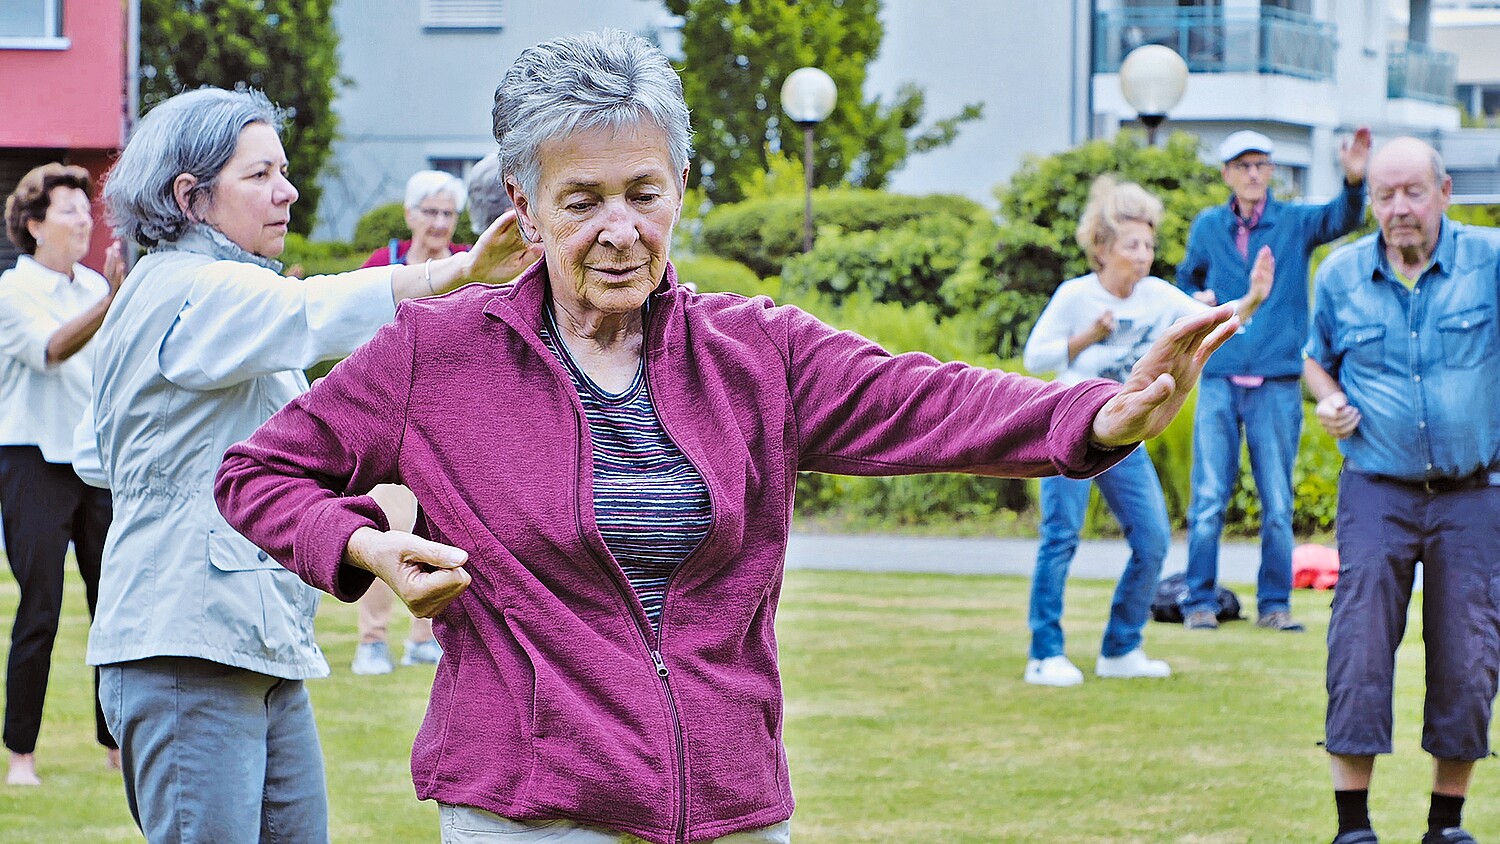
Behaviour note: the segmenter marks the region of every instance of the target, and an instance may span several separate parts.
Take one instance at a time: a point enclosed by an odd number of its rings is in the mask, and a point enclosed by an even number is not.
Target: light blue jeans
[[[645,844],[644,840],[635,836],[566,820],[517,821],[477,808],[439,803],[442,844],[559,844]],[[790,821],[715,838],[703,844],[791,844]]]
[[[100,666],[100,703],[110,730],[120,745],[127,801],[138,826],[151,844],[277,844],[318,844],[329,841],[327,799],[322,756],[308,694],[302,681],[286,680],[195,658],[160,657]]]
[[[1292,476],[1302,425],[1302,391],[1298,379],[1268,380],[1256,388],[1238,387],[1222,376],[1201,378],[1195,419],[1191,501],[1188,516],[1188,560],[1186,577],[1189,595],[1183,612],[1218,611],[1217,580],[1220,541],[1225,521],[1224,514],[1239,474],[1242,427],[1261,506],[1261,563],[1256,584],[1259,613],[1289,610],[1292,573],[1291,555],[1293,546],[1292,516],[1294,499]]]
[[[1091,481],[1049,476],[1041,480],[1042,519],[1039,548],[1030,601],[1029,622],[1032,633],[1030,658],[1041,659],[1064,654],[1064,637],[1060,622],[1063,612],[1064,589],[1088,505],[1091,484],[1098,485],[1106,503],[1119,521],[1132,552],[1118,582],[1100,651],[1104,657],[1118,657],[1141,647],[1141,632],[1149,616],[1150,605],[1170,541],[1170,527],[1160,480],[1144,447],[1139,447],[1123,460]]]

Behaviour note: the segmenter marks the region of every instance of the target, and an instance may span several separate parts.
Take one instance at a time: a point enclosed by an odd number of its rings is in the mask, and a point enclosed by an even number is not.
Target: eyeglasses
[[[453,210],[418,207],[417,211],[420,216],[430,222],[445,221],[455,220],[459,213]]]
[[[1242,173],[1247,173],[1253,171],[1263,171],[1268,172],[1274,168],[1274,164],[1271,160],[1248,161],[1233,161],[1229,164],[1230,168]]]

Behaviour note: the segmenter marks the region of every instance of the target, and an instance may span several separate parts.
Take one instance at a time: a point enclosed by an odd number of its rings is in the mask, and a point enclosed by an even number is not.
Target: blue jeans
[[[121,750],[126,796],[132,814],[150,844],[189,844],[202,841],[229,844],[315,844],[329,841],[327,801],[322,756],[308,694],[303,681],[282,679],[201,659],[174,657],[157,657],[100,666],[100,704]]]
[[[1188,516],[1188,562],[1186,576],[1189,595],[1183,611],[1217,611],[1217,581],[1219,550],[1225,511],[1239,474],[1240,434],[1243,427],[1261,507],[1261,562],[1257,583],[1258,610],[1261,614],[1290,609],[1293,493],[1292,474],[1303,419],[1301,385],[1297,379],[1266,380],[1260,387],[1237,387],[1224,377],[1205,377],[1201,380],[1195,419],[1191,501]]]
[[[1049,476],[1041,480],[1042,521],[1037,563],[1033,579],[1029,615],[1031,634],[1030,658],[1043,659],[1064,654],[1064,637],[1060,622],[1068,570],[1075,554],[1092,484],[1097,483],[1107,505],[1119,521],[1132,553],[1118,582],[1100,651],[1104,657],[1117,657],[1137,649],[1170,540],[1170,530],[1164,497],[1158,476],[1144,447],[1138,448],[1120,462],[1091,481]]]

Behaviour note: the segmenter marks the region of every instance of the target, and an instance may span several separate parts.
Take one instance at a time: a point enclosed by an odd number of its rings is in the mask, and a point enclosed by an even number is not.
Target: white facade
[[[434,0],[343,0],[334,5],[333,17],[340,39],[341,74],[352,82],[341,90],[333,105],[340,118],[339,135],[320,183],[324,188],[313,238],[348,240],[360,215],[378,205],[401,199],[407,178],[416,171],[435,167],[460,172],[495,147],[489,122],[495,87],[521,49],[566,33],[615,27],[656,39],[674,52],[675,23],[658,0],[490,0],[481,3]],[[477,11],[485,12],[477,18],[455,18],[453,14]]]

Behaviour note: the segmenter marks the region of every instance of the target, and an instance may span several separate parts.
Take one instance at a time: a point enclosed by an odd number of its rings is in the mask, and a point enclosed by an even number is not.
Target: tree
[[[1052,156],[1028,158],[1005,185],[995,191],[1000,206],[999,225],[988,238],[973,238],[958,272],[944,285],[943,294],[950,307],[983,314],[996,335],[987,339],[1005,355],[1019,352],[1039,312],[1060,282],[1089,272],[1088,262],[1074,237],[1093,180],[1102,173],[1113,173],[1123,180],[1137,182],[1164,203],[1165,215],[1156,237],[1158,246],[1152,273],[1171,280],[1185,253],[1186,236],[1192,219],[1206,206],[1227,201],[1227,190],[1217,169],[1199,159],[1197,137],[1175,132],[1163,147],[1144,147],[1138,134],[1126,132],[1111,141],[1094,140]]]
[[[230,89],[246,86],[261,90],[287,112],[281,137],[288,156],[290,173],[301,195],[290,228],[304,236],[314,227],[320,191],[316,180],[330,152],[338,123],[331,107],[338,78],[337,36],[330,15],[334,0],[141,0],[141,105],[144,112],[174,94],[208,85]]]
[[[816,130],[815,179],[823,185],[845,182],[858,187],[879,188],[909,155],[951,143],[962,122],[979,118],[982,105],[972,104],[922,130],[926,100],[918,87],[903,85],[890,103],[863,99],[867,65],[877,55],[884,30],[878,19],[880,0],[820,0],[816,3],[781,0],[666,0],[667,9],[683,18],[684,92],[694,120],[696,157],[690,184],[703,187],[715,203],[739,201],[754,174],[766,171],[772,156],[801,157],[803,147],[802,131],[780,111],[779,87],[790,72],[802,66],[817,66],[833,77],[839,93],[834,113]]]

